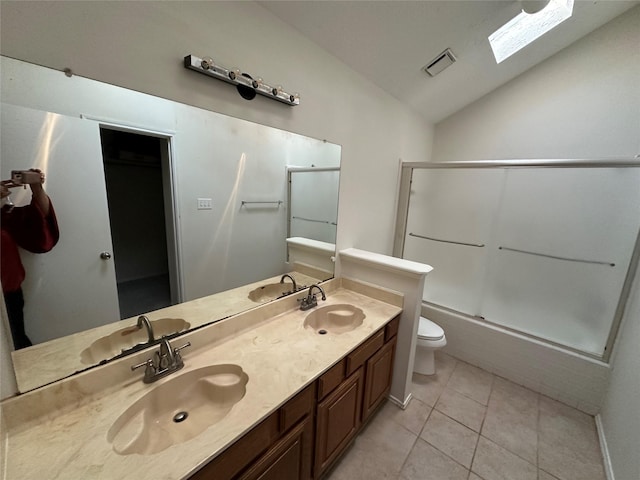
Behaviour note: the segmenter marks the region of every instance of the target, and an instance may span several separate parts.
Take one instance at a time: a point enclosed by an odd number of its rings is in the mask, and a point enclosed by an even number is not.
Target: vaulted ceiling
[[[496,64],[487,37],[521,11],[521,4],[518,0],[426,1],[383,1],[259,1],[262,6],[396,98],[420,113],[429,121],[436,123],[512,79],[638,4],[639,1],[596,0],[576,0],[571,18],[500,64]],[[446,48],[451,48],[458,61],[435,78],[429,76],[421,69]]]

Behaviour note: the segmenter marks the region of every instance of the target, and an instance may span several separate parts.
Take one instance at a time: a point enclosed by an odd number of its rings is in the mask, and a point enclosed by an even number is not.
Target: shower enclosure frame
[[[526,159],[437,162],[399,162],[399,176],[397,196],[397,207],[394,233],[393,256],[403,258],[409,208],[412,178],[414,169],[481,169],[504,168],[508,169],[529,168],[626,168],[631,167],[640,168],[640,158],[613,158],[611,159]],[[640,227],[637,233],[633,250],[618,301],[604,351],[603,355],[596,355],[500,324],[441,305],[438,306],[477,321],[504,329],[572,352],[609,363],[613,348],[620,326],[631,289],[640,261]]]

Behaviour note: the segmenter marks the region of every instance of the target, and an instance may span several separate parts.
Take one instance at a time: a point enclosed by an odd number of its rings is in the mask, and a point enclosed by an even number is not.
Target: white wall
[[[640,281],[636,280],[634,290],[626,311],[622,327],[619,333],[617,346],[615,353],[609,388],[601,412],[602,435],[607,445],[609,461],[615,480],[634,479],[640,478],[640,456],[638,456],[638,447],[640,443],[640,354],[638,348],[640,344]]]
[[[436,125],[436,132],[432,157],[434,162],[488,159],[565,158],[633,157],[640,152],[640,31],[640,6],[627,12],[530,70]]]

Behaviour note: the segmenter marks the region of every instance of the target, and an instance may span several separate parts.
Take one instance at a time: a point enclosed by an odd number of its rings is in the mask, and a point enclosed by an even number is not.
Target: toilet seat
[[[431,321],[423,317],[420,317],[419,322],[418,335],[418,339],[425,340],[441,340],[444,336],[444,332],[442,328],[438,325]]]

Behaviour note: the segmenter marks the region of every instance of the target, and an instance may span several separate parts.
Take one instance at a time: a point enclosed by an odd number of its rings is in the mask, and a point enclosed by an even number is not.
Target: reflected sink
[[[249,293],[248,298],[254,302],[263,302],[275,299],[285,294],[292,293],[292,283],[271,283],[256,288]]]
[[[239,365],[221,364],[200,368],[174,377],[156,387],[132,405],[119,417],[108,431],[107,439],[112,445],[114,451],[121,455],[137,454],[146,455],[160,452],[173,445],[190,440],[224,418],[236,403],[245,396],[248,377]]]
[[[341,334],[355,329],[363,324],[363,321],[366,316],[362,310],[349,304],[335,304],[316,308],[306,316],[304,323],[304,327],[315,331],[320,334]]]
[[[111,358],[122,353],[123,350],[127,350],[133,347],[147,343],[148,337],[147,331],[144,327],[139,330],[135,324],[121,329],[107,336],[101,338],[92,343],[90,346],[81,352],[81,361],[83,364],[92,365],[106,359]],[[190,327],[190,323],[182,319],[174,318],[165,318],[156,320],[150,322],[156,339],[186,330]]]

